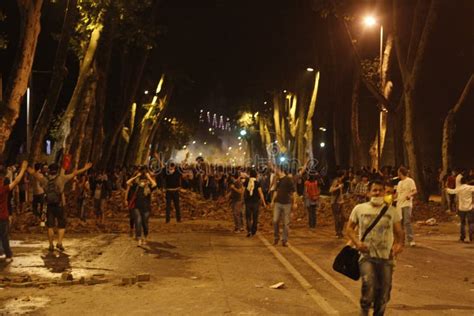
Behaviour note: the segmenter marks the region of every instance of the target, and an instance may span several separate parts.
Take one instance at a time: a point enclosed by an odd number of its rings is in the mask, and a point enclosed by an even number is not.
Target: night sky
[[[321,95],[318,106],[321,111],[329,111],[334,97],[326,90],[332,83],[328,77],[328,38],[327,23],[314,8],[316,1],[308,0],[265,0],[243,1],[207,0],[203,1],[163,0],[158,21],[166,31],[158,40],[148,71],[151,75],[151,81],[158,80],[163,70],[168,69],[186,79],[176,86],[170,105],[170,113],[195,122],[196,113],[202,108],[233,116],[241,109],[250,106],[259,111],[271,91],[287,89],[309,66],[322,70]],[[443,3],[444,9],[435,32],[423,73],[424,80],[420,90],[420,97],[429,105],[419,109],[418,120],[422,136],[426,138],[427,131],[435,131],[436,137],[440,139],[442,122],[447,111],[456,101],[470,73],[474,68],[473,56],[474,28],[472,18],[474,10],[471,0],[456,0]],[[52,3],[46,0],[43,8],[42,27],[34,66],[34,70],[50,70],[55,54],[55,41],[52,34],[59,33],[62,21],[63,3]],[[18,19],[14,0],[1,1],[0,5],[8,14],[8,19],[0,27],[12,40],[7,51],[0,51],[0,62],[5,86],[12,60],[15,53],[15,37],[17,33]],[[467,152],[460,161],[465,165],[474,152],[468,136],[474,112],[473,107],[466,106],[458,122],[455,150]],[[356,21],[350,21],[350,26],[359,46],[362,57],[375,57],[378,53],[378,34],[373,31],[362,31]],[[38,113],[49,84],[48,74],[35,73],[33,77],[34,94],[33,98],[34,112]],[[69,76],[65,83],[59,105],[64,108],[73,89],[78,65],[71,53],[68,59]],[[360,16],[371,9],[376,10],[378,1],[354,1],[352,14]],[[373,111],[373,99],[363,91],[361,107]],[[24,119],[20,119],[15,137],[22,139]],[[427,155],[439,155],[439,145],[426,148]],[[332,39],[337,43],[343,43],[347,38],[339,36]],[[344,73],[350,82],[351,73]]]

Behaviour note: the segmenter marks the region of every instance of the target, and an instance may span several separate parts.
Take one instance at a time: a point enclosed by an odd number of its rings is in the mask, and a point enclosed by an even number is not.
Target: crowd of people
[[[393,259],[406,246],[415,246],[412,223],[413,201],[417,193],[417,187],[407,168],[384,168],[380,171],[371,171],[367,168],[342,170],[338,169],[329,181],[326,175],[322,176],[316,169],[307,165],[296,170],[286,165],[269,164],[258,167],[234,167],[227,169],[222,166],[209,164],[200,156],[194,164],[170,162],[165,163],[155,154],[155,165],[129,168],[116,168],[109,172],[91,169],[93,164],[88,163],[82,168],[68,172],[58,164],[36,164],[30,168],[25,160],[20,166],[0,167],[0,181],[4,184],[0,188],[0,235],[3,251],[9,263],[13,256],[9,243],[9,225],[14,208],[19,215],[27,211],[28,192],[32,193],[31,211],[43,225],[47,226],[49,245],[49,251],[64,251],[63,241],[67,222],[66,197],[76,203],[77,214],[84,222],[90,217],[86,201],[91,200],[97,224],[104,225],[108,201],[113,191],[120,191],[123,197],[123,208],[129,211],[130,235],[135,238],[139,246],[146,245],[149,232],[149,220],[152,209],[152,192],[157,189],[163,190],[166,202],[165,222],[170,223],[174,207],[176,223],[181,222],[180,193],[183,189],[191,190],[201,195],[203,199],[228,199],[233,218],[235,234],[246,231],[248,237],[254,236],[258,230],[260,207],[269,208],[273,211],[274,245],[288,246],[290,214],[297,206],[297,201],[302,200],[307,211],[308,227],[313,231],[317,226],[317,215],[321,206],[322,192],[329,195],[337,239],[346,236],[361,253],[360,268],[363,283],[362,288],[361,309],[365,315],[372,306],[376,314],[382,314],[389,299],[393,269]],[[440,193],[446,195],[450,211],[457,211],[460,219],[460,241],[473,241],[474,223],[473,196],[474,192],[474,171],[455,170],[440,178]],[[344,210],[349,200],[355,206],[347,219]],[[376,229],[370,230],[365,239],[361,237],[372,223],[376,223]],[[54,230],[57,226],[57,242],[54,246]],[[69,188],[65,190],[67,183],[72,183]]]

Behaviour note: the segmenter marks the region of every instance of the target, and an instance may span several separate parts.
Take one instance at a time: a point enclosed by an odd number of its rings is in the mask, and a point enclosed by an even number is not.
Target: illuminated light
[[[231,149],[232,151],[232,147],[228,147],[229,152]]]
[[[240,132],[241,137],[242,136],[245,136],[247,133],[248,132],[244,129],[243,128]]]
[[[259,112],[256,112],[254,115],[255,119],[259,114]]]
[[[185,145],[184,144],[183,149],[186,149],[188,147]]]
[[[321,148],[324,148],[325,147],[325,143],[323,142],[321,142],[320,145]]]
[[[277,140],[273,143],[277,144],[279,142]]]
[[[239,147],[239,150],[242,150],[242,147]]]
[[[315,70],[313,68],[309,67],[306,69],[308,72],[312,72]]]
[[[241,140],[241,137],[240,136],[236,139]]]
[[[212,132],[212,128],[209,128],[209,132]]]
[[[208,143],[206,142],[202,143],[205,145]]]
[[[228,154],[230,153],[226,153],[226,156],[230,155]]]
[[[320,127],[319,130],[325,132],[327,129],[323,127]]]
[[[286,157],[283,156],[279,158],[280,162],[282,162],[282,163],[286,161]]]
[[[265,106],[267,103],[267,101],[264,101]]]
[[[369,27],[374,26],[377,22],[374,16],[368,16],[364,17],[363,23],[367,26]]]
[[[150,91],[146,90],[144,92],[145,95],[149,94],[149,92]]]
[[[51,140],[46,140],[46,153],[47,155],[51,155],[52,149],[51,144]]]
[[[255,168],[255,165],[252,165],[252,168]]]
[[[202,153],[199,153],[199,156],[202,156]]]
[[[241,146],[243,144],[241,142],[237,145]]]
[[[287,90],[283,90],[283,93],[287,93]]]
[[[203,110],[203,109],[201,109],[200,111],[202,114]]]
[[[192,144],[195,144],[196,142],[197,141],[193,141]]]

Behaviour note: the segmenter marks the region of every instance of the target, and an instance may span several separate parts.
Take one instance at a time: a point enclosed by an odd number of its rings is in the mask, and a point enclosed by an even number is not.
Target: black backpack
[[[49,204],[59,204],[61,200],[61,194],[57,185],[56,186],[56,181],[58,177],[59,176],[54,176],[56,177],[48,177],[48,180],[45,192],[46,194],[46,202]]]

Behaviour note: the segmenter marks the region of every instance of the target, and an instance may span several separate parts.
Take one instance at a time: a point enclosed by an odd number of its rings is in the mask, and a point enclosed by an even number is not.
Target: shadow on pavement
[[[44,266],[51,272],[56,273],[61,273],[67,270],[70,270],[71,268],[69,256],[65,253],[59,252],[60,253],[54,252],[49,252],[45,255],[41,257],[44,262]]]
[[[433,305],[411,306],[402,304],[391,305],[391,309],[399,310],[416,311],[416,310],[423,311],[427,311],[432,310],[430,311],[453,310],[474,310],[474,306],[453,305],[443,304],[437,305],[433,304]]]
[[[166,258],[180,260],[186,260],[190,259],[190,257],[181,255],[181,254],[167,250],[165,249],[176,249],[177,247],[170,244],[166,242],[162,243],[158,242],[155,242],[149,241],[146,246],[144,246],[140,247],[144,249],[146,254],[155,255],[156,255],[155,259],[161,259]]]

